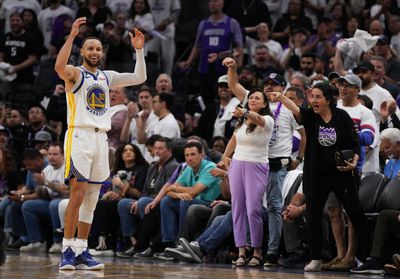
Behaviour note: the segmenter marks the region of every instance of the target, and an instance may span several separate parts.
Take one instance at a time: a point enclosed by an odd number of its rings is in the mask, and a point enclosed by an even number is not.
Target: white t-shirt
[[[346,111],[357,125],[360,131],[364,131],[368,130],[374,134],[374,139],[373,143],[369,147],[373,149],[365,154],[363,163],[362,168],[362,172],[379,172],[379,146],[380,140],[379,129],[376,123],[375,118],[371,110],[360,104],[353,107],[347,107],[343,106],[342,101],[339,99],[337,107]]]
[[[214,130],[213,137],[220,136],[226,137],[225,136],[225,128],[226,122],[232,119],[232,114],[234,110],[240,102],[237,98],[233,97],[228,104],[224,107],[224,111],[222,116],[221,117],[217,117],[214,124]]]
[[[269,151],[268,158],[290,157],[292,152],[293,138],[293,133],[295,130],[299,130],[303,128],[303,126],[298,124],[293,115],[291,111],[290,111],[282,105],[281,106],[280,112],[275,122],[274,128],[271,136],[271,140],[269,144]],[[279,103],[275,103],[269,102],[271,113],[274,114],[274,112],[277,108]],[[247,97],[249,92],[248,90],[245,97],[243,101],[243,106],[247,103],[248,99]]]
[[[248,126],[244,122],[235,132],[236,141],[236,145],[235,152],[232,159],[251,162],[266,163],[268,162],[268,144],[271,137],[274,121],[272,117],[268,115],[264,116],[265,122],[264,127],[256,126],[253,132],[249,133],[246,132]]]
[[[180,1],[178,0],[148,0],[151,12],[154,18],[155,24],[156,26],[161,23],[164,19],[169,18],[172,14],[173,12],[181,9]],[[174,23],[170,23],[165,30],[161,32],[162,34],[168,38],[174,38],[175,34],[175,25]]]
[[[131,7],[133,0],[107,0],[106,2],[106,6],[110,9],[113,14],[121,12],[128,14],[129,10]]]
[[[392,36],[391,39],[390,43],[391,43],[392,48],[396,51],[398,57],[400,54],[400,32],[397,34]]]
[[[168,115],[158,121],[149,132],[149,136],[153,135],[158,134],[164,137],[166,137],[172,139],[180,138],[180,129],[176,119],[174,117],[172,113],[169,113]]]
[[[5,32],[3,33],[7,33],[11,31],[10,26],[10,17],[12,13],[16,12],[20,13],[25,9],[29,8],[35,11],[36,15],[38,15],[42,9],[40,5],[37,0],[5,0],[1,6],[0,11],[0,19],[6,20],[5,21]]]
[[[65,166],[65,164],[63,164],[60,168],[56,169],[51,165],[46,166],[43,170],[43,173],[46,181],[48,181],[52,183],[60,184],[64,184]],[[47,188],[48,191],[51,197],[55,197],[60,196],[59,193],[55,192],[49,188]]]
[[[246,43],[245,47],[246,47],[249,53],[249,64],[254,64],[254,60],[255,50],[256,46],[261,44],[266,46],[267,47],[270,54],[278,61],[280,61],[283,53],[283,49],[280,43],[270,39],[268,42],[261,42],[252,38],[248,36],[246,36]]]
[[[144,157],[149,163],[153,162],[157,160],[157,158],[152,157],[150,153],[147,149],[145,145],[146,144],[139,144],[138,142],[137,129],[136,121],[134,118],[131,122],[130,128],[131,134],[131,138],[130,142],[133,144],[137,145]],[[153,109],[149,114],[145,124],[145,135],[149,135],[150,131],[153,127],[159,120],[158,116],[155,115]],[[143,113],[143,111],[138,112],[139,118]]]
[[[50,44],[52,33],[53,24],[56,17],[57,17],[62,14],[66,14],[70,16],[71,16],[72,19],[75,19],[75,12],[69,8],[63,5],[61,5],[55,9],[54,10],[49,7],[41,11],[38,16],[38,24],[44,38],[44,46],[47,48]]]
[[[394,99],[387,89],[385,89],[375,83],[375,85],[369,89],[367,90],[361,90],[359,94],[368,96],[373,102],[373,107],[372,111],[375,117],[377,126],[379,127],[380,125],[381,117],[380,113],[380,109],[382,102],[387,101],[393,101]],[[397,115],[399,114],[399,110],[397,107],[396,113]]]

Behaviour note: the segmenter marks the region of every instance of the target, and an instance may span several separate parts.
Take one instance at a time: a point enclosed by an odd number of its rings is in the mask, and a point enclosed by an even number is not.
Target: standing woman
[[[367,253],[368,239],[367,226],[361,206],[358,198],[357,189],[359,185],[359,175],[356,168],[360,152],[360,146],[353,122],[349,115],[344,111],[337,108],[332,89],[327,84],[319,83],[314,86],[311,92],[311,108],[303,109],[299,107],[289,99],[280,93],[275,93],[275,98],[280,101],[292,112],[299,123],[304,125],[307,139],[304,161],[303,179],[304,191],[306,199],[306,214],[308,238],[311,262],[305,266],[304,271],[321,271],[322,262],[321,257],[322,229],[321,222],[323,209],[330,191],[333,191],[338,199],[343,205],[354,227],[358,239],[359,259],[363,260]],[[354,154],[352,160],[345,161],[345,166],[337,166],[335,159],[335,151],[353,150]]]
[[[254,249],[253,256],[248,265],[251,266],[259,266],[263,265],[262,254],[263,226],[262,213],[262,199],[267,185],[269,169],[268,160],[268,153],[269,143],[274,123],[269,107],[269,103],[265,94],[259,89],[252,89],[248,95],[248,101],[244,109],[237,107],[233,113],[233,117],[240,118],[238,125],[227,147],[223,157],[225,165],[228,166],[228,159],[234,153],[228,172],[230,183],[235,244],[239,249],[239,257],[236,262],[236,266],[242,266],[246,264],[245,253],[245,249],[247,237],[246,227],[247,219],[249,224],[251,245]]]

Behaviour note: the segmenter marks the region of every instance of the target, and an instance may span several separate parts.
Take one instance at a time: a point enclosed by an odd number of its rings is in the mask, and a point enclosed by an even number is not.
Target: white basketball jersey
[[[81,127],[93,127],[103,131],[107,131],[111,129],[110,105],[109,88],[109,79],[104,71],[98,70],[96,74],[91,73],[82,67],[79,67],[81,74],[75,85],[70,91],[66,93],[67,99],[67,106],[68,128]]]

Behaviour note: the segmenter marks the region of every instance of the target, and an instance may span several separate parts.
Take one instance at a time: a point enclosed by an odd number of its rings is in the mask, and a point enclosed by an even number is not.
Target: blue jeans
[[[12,231],[15,236],[26,236],[26,231],[24,219],[22,213],[21,206],[22,208],[22,203],[12,201],[10,206],[7,208],[6,213],[6,217],[8,220],[11,227]]]
[[[29,242],[44,242],[45,240],[42,229],[41,225],[43,221],[47,221],[47,222],[51,221],[51,217],[49,208],[50,200],[34,199],[36,200],[28,200],[22,203],[21,209],[25,224],[28,238]]]
[[[198,237],[197,241],[202,250],[208,253],[212,252],[218,249],[221,244],[228,236],[232,234],[233,228],[232,212],[230,211],[225,214],[226,215],[217,216],[209,227]]]
[[[58,210],[58,206],[62,199],[61,198],[57,198],[50,201],[49,208],[50,213],[51,217],[52,226],[53,230],[53,241],[57,243],[60,243],[62,240],[62,235],[56,232],[56,230],[61,228],[62,226],[60,222],[60,219]]]
[[[268,218],[269,238],[268,249],[267,254],[271,254],[278,255],[279,251],[279,246],[281,237],[282,229],[282,214],[283,206],[282,187],[284,179],[287,173],[286,166],[277,171],[271,172],[269,174],[269,178],[267,190],[267,206]]]
[[[133,215],[131,212],[131,203],[137,200],[127,198],[121,199],[118,203],[118,211],[120,218],[122,234],[125,237],[133,236],[136,232],[138,227],[139,220],[144,218],[144,210],[147,205],[153,200],[153,198],[147,197],[141,197],[137,202],[138,211],[139,215]]]
[[[211,203],[206,201],[195,199],[188,201],[179,200],[170,198],[169,196],[165,196],[160,203],[161,227],[161,239],[163,243],[175,242],[178,232],[182,227],[188,208],[193,204],[203,204],[208,205]]]

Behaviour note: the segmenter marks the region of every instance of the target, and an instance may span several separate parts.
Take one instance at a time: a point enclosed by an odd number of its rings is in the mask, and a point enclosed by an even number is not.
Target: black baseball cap
[[[357,73],[363,70],[375,71],[375,68],[373,64],[368,61],[364,61],[366,60],[362,61],[356,66],[358,67],[353,68],[353,72],[356,73]]]
[[[264,85],[267,81],[271,80],[274,81],[277,85],[282,86],[286,86],[286,82],[284,78],[279,74],[275,73],[271,73],[266,77],[264,78],[263,83]]]

